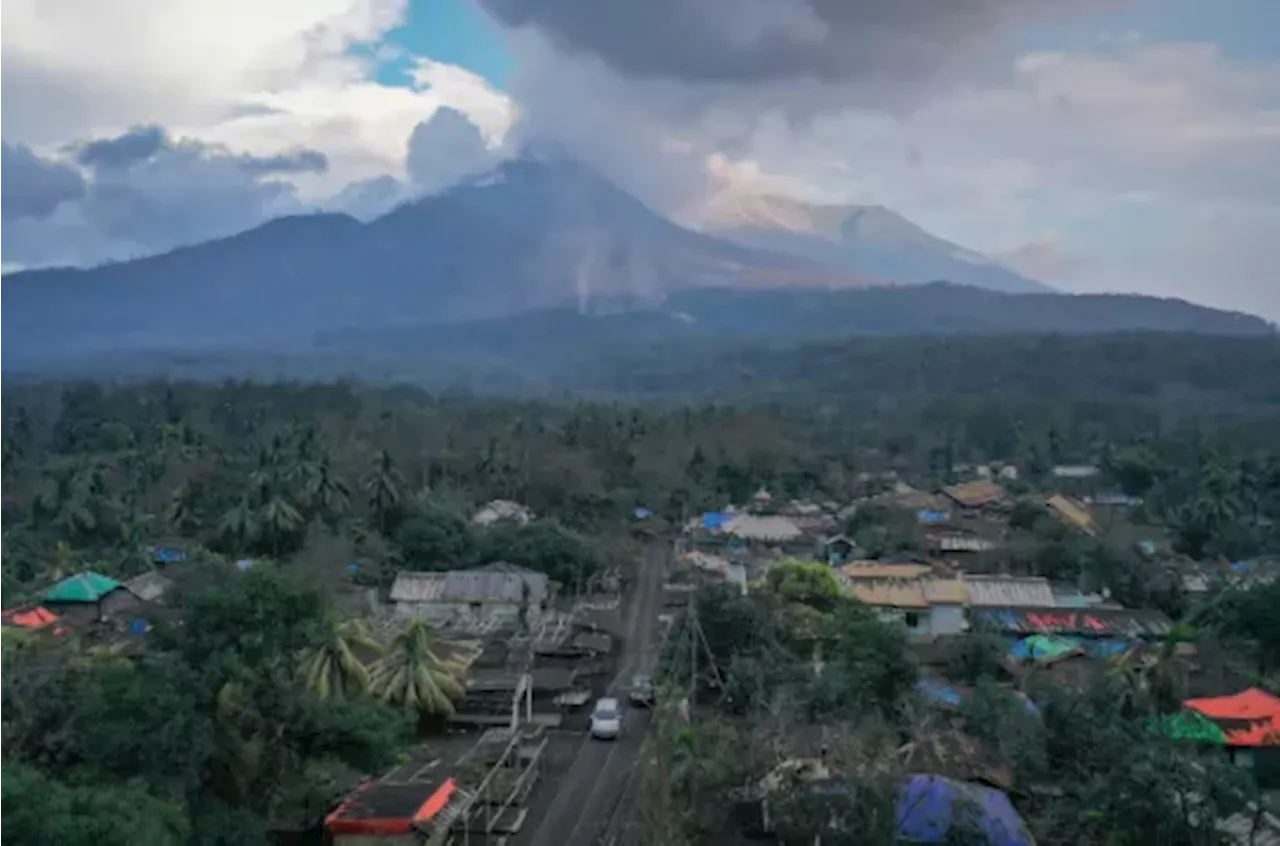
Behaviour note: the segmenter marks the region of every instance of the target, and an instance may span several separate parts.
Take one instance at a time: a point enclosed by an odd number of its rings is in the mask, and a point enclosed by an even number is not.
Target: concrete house
[[[440,627],[472,631],[491,631],[498,628],[520,626],[522,615],[531,629],[540,623],[549,595],[547,575],[502,562],[475,569],[443,572],[399,572],[392,587],[390,597],[398,617],[425,618]]]

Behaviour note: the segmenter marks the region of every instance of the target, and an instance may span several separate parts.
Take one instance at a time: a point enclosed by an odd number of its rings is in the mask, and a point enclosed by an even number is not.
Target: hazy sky
[[[1070,291],[1138,291],[1280,316],[1280,3],[1275,0],[466,0],[167,0],[6,0],[2,20],[3,259],[7,267],[117,259],[237,231],[276,215],[324,206],[367,215],[486,166],[525,139],[548,141],[592,163],[655,206],[676,213],[704,190],[705,163],[817,201],[885,204],[934,232]]]

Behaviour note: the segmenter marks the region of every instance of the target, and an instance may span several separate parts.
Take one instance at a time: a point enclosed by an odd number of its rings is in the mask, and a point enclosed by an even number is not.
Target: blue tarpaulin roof
[[[186,559],[185,552],[176,548],[164,546],[158,546],[153,549],[153,559],[158,563],[167,564],[180,562]]]
[[[730,520],[730,516],[721,512],[707,512],[702,515],[702,527],[705,529],[718,529]]]
[[[932,523],[945,521],[950,518],[947,512],[931,510],[921,510],[917,512],[917,519],[921,522]]]
[[[647,520],[653,516],[653,513],[650,509],[639,507],[634,510],[634,518],[640,520]]]
[[[940,681],[929,679],[920,679],[917,684],[918,691],[931,700],[941,704],[958,707],[961,703],[963,697],[959,691]]]
[[[982,833],[990,846],[1034,846],[1034,842],[1023,821],[1005,793],[996,789],[952,780],[936,775],[914,775],[904,786],[898,800],[896,819],[896,837],[910,843],[944,843],[953,826],[969,824]]]

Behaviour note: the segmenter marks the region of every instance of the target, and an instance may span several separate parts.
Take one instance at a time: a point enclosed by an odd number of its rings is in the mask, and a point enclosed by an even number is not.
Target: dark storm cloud
[[[85,194],[85,182],[80,173],[72,167],[40,157],[24,145],[3,142],[0,158],[0,181],[4,184],[0,195],[0,217],[7,222],[26,218],[35,219],[48,218],[62,203],[78,199]]]
[[[327,157],[321,151],[300,149],[270,156],[257,157],[249,156],[240,157],[241,166],[250,174],[276,174],[321,173],[327,171],[329,164]]]
[[[150,159],[171,143],[166,132],[161,126],[136,126],[117,137],[90,141],[79,148],[77,159],[81,164],[89,168],[119,170]]]
[[[452,108],[441,107],[429,118],[416,126],[409,140],[406,161],[406,168],[411,181],[420,192],[428,193],[440,190],[467,176],[484,171],[497,163],[498,158],[486,145],[480,129],[462,113]]]
[[[328,159],[321,151],[302,148],[266,156],[240,155],[234,156],[223,148],[193,140],[174,141],[163,127],[151,125],[134,127],[116,137],[93,140],[78,146],[77,161],[82,165],[95,171],[120,171],[151,160],[163,153],[181,149],[201,155],[208,159],[231,158],[249,175],[321,173],[328,169]]]
[[[831,81],[869,77],[912,80],[930,76],[951,61],[988,48],[1017,26],[1103,4],[1111,0],[927,0],[610,0],[479,0],[486,9],[508,27],[537,29],[564,53],[594,55],[625,75],[644,77],[671,77],[693,82],[750,82],[810,77]]]

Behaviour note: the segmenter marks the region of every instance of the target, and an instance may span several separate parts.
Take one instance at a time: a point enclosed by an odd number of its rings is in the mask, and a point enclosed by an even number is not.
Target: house
[[[165,595],[173,586],[174,582],[157,571],[149,571],[126,581],[122,584],[123,589],[140,601],[152,603],[161,601]]]
[[[1061,494],[1054,494],[1046,500],[1046,507],[1060,519],[1069,525],[1092,536],[1097,534],[1097,526],[1091,514],[1085,506]]]
[[[961,580],[929,578],[930,569],[927,565],[907,564],[879,564],[875,562],[856,562],[841,568],[841,574],[852,595],[873,608],[880,619],[902,622],[912,635],[957,634],[965,629],[964,611],[966,596]]]
[[[855,579],[849,582],[850,592],[854,597],[872,608],[878,618],[887,622],[901,622],[912,635],[929,635],[929,608],[920,579]]]
[[[1005,491],[1001,486],[992,482],[979,480],[955,485],[943,489],[942,493],[955,504],[966,509],[978,509],[995,505],[1003,501],[1005,497]]]
[[[549,583],[545,574],[500,562],[477,569],[440,572],[399,572],[389,594],[398,616],[427,619],[437,626],[472,631],[487,631],[508,626],[535,628],[540,620],[549,595]]]
[[[456,780],[442,772],[416,772],[402,781],[382,779],[366,783],[344,799],[325,819],[325,827],[335,846],[358,846],[372,842],[383,844],[417,844],[422,842],[420,829],[429,825],[454,799],[459,792]]]
[[[1019,473],[1018,468],[1014,465],[1005,465],[1000,467],[997,475],[1000,479],[1008,481],[1016,481],[1019,477]]]
[[[1250,688],[1234,695],[1186,700],[1184,707],[1208,718],[1220,728],[1233,763],[1252,771],[1263,786],[1280,786],[1280,698],[1258,688]]]
[[[516,525],[525,525],[535,518],[532,511],[525,506],[515,502],[507,500],[495,499],[479,509],[471,518],[473,524],[483,527],[488,527],[502,523],[508,523]]]

